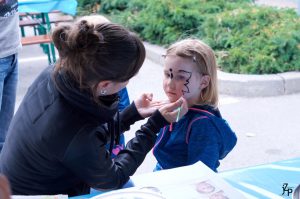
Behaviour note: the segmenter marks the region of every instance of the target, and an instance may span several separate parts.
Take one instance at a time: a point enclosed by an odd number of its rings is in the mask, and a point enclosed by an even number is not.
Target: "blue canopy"
[[[58,10],[62,12],[67,14],[74,15],[76,14],[77,2],[76,0],[19,0],[18,3],[18,11],[21,12],[35,12],[48,13],[54,10]]]

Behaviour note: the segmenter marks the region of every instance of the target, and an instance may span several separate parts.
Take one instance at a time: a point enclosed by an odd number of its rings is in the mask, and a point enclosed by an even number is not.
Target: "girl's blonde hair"
[[[197,68],[199,73],[203,75],[207,75],[210,76],[210,81],[208,86],[202,90],[201,95],[199,98],[199,104],[205,104],[210,105],[217,108],[218,104],[218,97],[217,74],[217,68],[216,59],[215,55],[213,51],[208,45],[201,41],[197,39],[184,39],[173,44],[167,49],[166,56],[170,55],[174,55],[182,57],[188,57],[197,64]]]

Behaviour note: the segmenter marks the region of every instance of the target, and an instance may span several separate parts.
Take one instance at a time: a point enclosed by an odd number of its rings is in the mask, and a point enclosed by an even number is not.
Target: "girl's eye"
[[[181,75],[177,75],[175,78],[176,80],[181,81],[185,81],[186,79],[186,77]]]
[[[170,76],[170,74],[168,73],[164,73],[164,76],[167,78],[171,77]]]

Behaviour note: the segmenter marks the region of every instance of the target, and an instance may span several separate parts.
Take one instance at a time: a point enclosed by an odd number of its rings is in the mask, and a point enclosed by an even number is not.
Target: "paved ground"
[[[234,150],[222,161],[219,171],[244,167],[292,158],[300,156],[300,147],[299,143],[300,123],[298,114],[300,113],[300,94],[262,98],[240,98],[228,96],[221,96],[220,105],[221,112],[235,131],[238,137],[238,143]],[[20,74],[17,101],[18,106],[28,87],[40,71],[47,66],[47,58],[42,52],[38,45],[24,47],[20,54]],[[162,88],[162,67],[147,59],[139,74],[131,80],[128,86],[129,94],[131,99],[135,98],[143,92],[152,92],[157,99],[164,99],[164,94]],[[136,173],[151,172],[155,164],[155,160],[150,152],[142,165]],[[125,134],[127,140],[134,136],[135,131],[144,121],[135,124],[130,131]]]

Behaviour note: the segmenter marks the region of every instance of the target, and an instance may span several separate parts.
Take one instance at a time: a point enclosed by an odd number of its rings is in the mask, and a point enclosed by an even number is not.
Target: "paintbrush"
[[[182,108],[181,105],[177,110],[178,112],[177,113],[176,122],[178,122],[180,117],[180,113]]]

